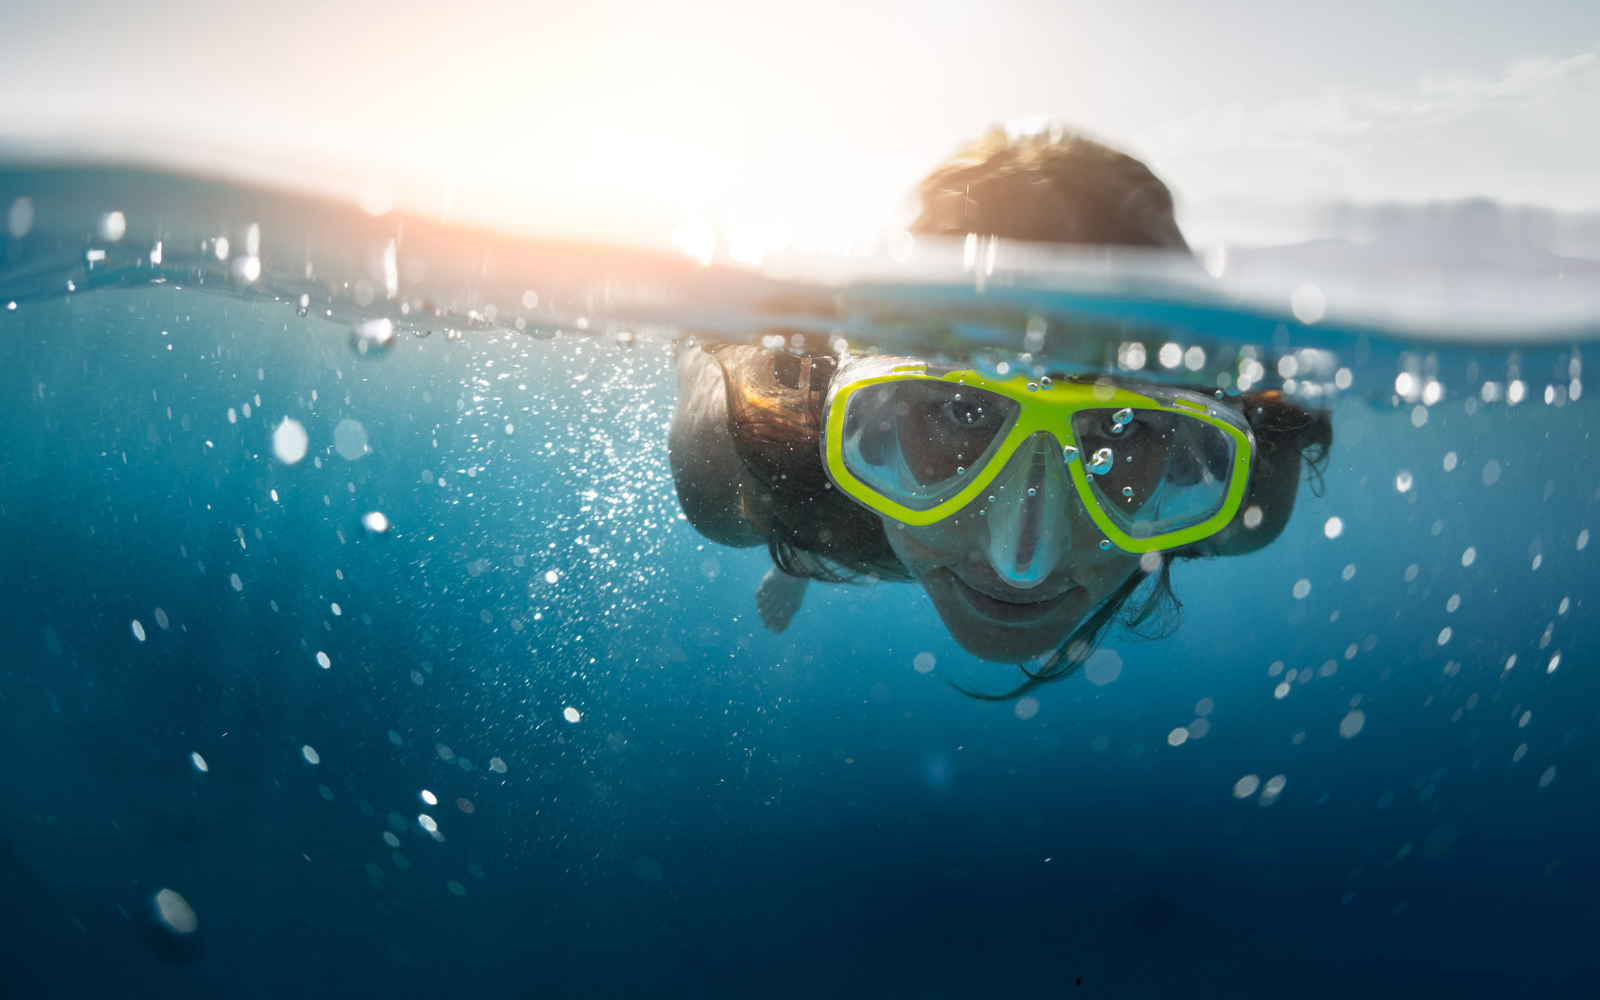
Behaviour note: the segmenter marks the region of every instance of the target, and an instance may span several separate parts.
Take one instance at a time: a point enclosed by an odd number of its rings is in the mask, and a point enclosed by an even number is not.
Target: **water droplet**
[[[1039,387],[1038,383],[1029,381],[1027,384],[1028,391],[1032,392],[1036,392]]]
[[[312,765],[316,765],[320,763],[320,756],[316,750],[309,745],[304,745],[301,752],[306,761]]]
[[[197,928],[198,923],[196,914],[188,902],[178,893],[170,889],[163,888],[156,894],[154,902],[156,915],[162,924],[173,932],[180,935],[192,934]]]
[[[1076,446],[1066,445],[1063,451],[1063,458],[1068,463],[1075,461],[1079,456],[1079,450]]]
[[[580,721],[581,717],[581,713],[574,707],[568,706],[563,709],[562,714],[564,719],[570,723],[576,723]]]
[[[131,621],[131,631],[137,641],[144,642],[146,639],[146,634],[141,622],[136,620]]]
[[[340,420],[336,426],[334,434],[336,451],[347,460],[354,461],[362,457],[370,451],[368,435],[363,425],[358,421],[350,419]]]
[[[275,456],[284,464],[292,465],[302,460],[307,452],[309,437],[302,423],[286,417],[274,430],[272,441]]]
[[[1109,550],[1111,547],[1111,542],[1107,539],[1102,539],[1099,544],[1099,548],[1103,550]]]
[[[1131,498],[1133,494],[1133,490],[1131,486],[1129,487],[1124,487],[1122,491],[1123,495]]]
[[[1037,492],[1036,488],[1030,487],[1027,491],[1027,495],[1031,497],[1036,496]]]
[[[1114,453],[1110,447],[1102,447],[1095,452],[1089,467],[1094,474],[1104,474],[1110,470],[1114,462]]]
[[[1115,423],[1120,426],[1128,424],[1133,418],[1133,410],[1127,406],[1114,413],[1113,418]]]
[[[966,471],[964,467],[957,467],[957,475],[964,475],[965,471]]]

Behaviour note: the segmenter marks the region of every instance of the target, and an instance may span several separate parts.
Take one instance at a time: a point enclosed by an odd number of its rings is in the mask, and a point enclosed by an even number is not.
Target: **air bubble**
[[[1104,474],[1111,470],[1114,463],[1114,453],[1110,447],[1102,447],[1095,452],[1089,467],[1094,474]]]
[[[1122,492],[1125,497],[1129,497],[1131,498],[1133,494],[1133,490],[1131,486],[1123,488]]]
[[[1036,488],[1030,487],[1027,491],[1027,495],[1031,497],[1036,496],[1037,492]]]
[[[197,917],[193,909],[183,896],[169,888],[163,888],[156,895],[154,901],[155,915],[164,927],[179,935],[187,935],[195,932],[198,925]]]
[[[1102,539],[1099,544],[1099,548],[1103,550],[1108,550],[1112,547],[1111,542],[1107,539]]]
[[[1068,445],[1063,449],[1063,458],[1068,463],[1075,461],[1079,456],[1079,450],[1076,446]]]

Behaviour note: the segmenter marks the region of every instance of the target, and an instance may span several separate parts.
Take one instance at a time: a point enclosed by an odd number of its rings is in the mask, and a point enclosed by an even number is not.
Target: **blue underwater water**
[[[1042,687],[1031,702],[977,702],[951,684],[1005,689],[1018,672],[962,653],[914,584],[812,585],[796,622],[779,636],[759,626],[752,592],[771,563],[764,549],[726,549],[699,536],[679,515],[665,448],[675,391],[672,329],[619,337],[521,331],[503,324],[403,324],[392,346],[366,345],[345,313],[177,275],[0,301],[0,900],[0,977],[9,996],[708,997],[1576,996],[1592,994],[1600,712],[1591,545],[1600,479],[1589,441],[1590,397],[1568,398],[1583,352],[1572,345],[1415,345],[1375,335],[1340,355],[1354,380],[1334,406],[1334,444],[1319,497],[1307,488],[1280,540],[1253,555],[1175,566],[1183,627],[1161,642],[1112,641],[1120,667]],[[1395,374],[1425,355],[1443,393],[1431,407],[1396,399]],[[180,935],[153,916],[158,890],[181,893],[198,928]],[[304,425],[309,451],[285,465],[272,442],[285,417]],[[1519,405],[1483,400],[1479,384],[1521,376],[1531,388]]]

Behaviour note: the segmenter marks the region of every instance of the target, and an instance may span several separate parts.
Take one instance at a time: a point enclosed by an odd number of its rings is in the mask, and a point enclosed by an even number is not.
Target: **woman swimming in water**
[[[923,586],[952,636],[968,651],[986,660],[1030,663],[1026,678],[1006,698],[1073,672],[1113,625],[1150,638],[1171,630],[1179,607],[1169,580],[1172,562],[1249,553],[1276,539],[1290,517],[1304,465],[1318,472],[1331,442],[1331,421],[1269,392],[1226,399],[1126,380],[1010,376],[959,364],[936,366],[919,359],[775,353],[745,344],[684,348],[679,357],[680,399],[669,440],[675,482],[689,522],[713,541],[740,547],[766,544],[775,564],[757,590],[758,609],[766,626],[781,632],[798,610],[808,581],[915,580]],[[1166,187],[1138,161],[1083,138],[1058,134],[1011,139],[996,131],[925,180],[915,232],[1151,247],[1187,252]]]

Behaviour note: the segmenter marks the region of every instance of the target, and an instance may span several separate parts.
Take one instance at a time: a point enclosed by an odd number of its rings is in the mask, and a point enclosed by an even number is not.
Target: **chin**
[[[941,613],[942,620],[953,638],[965,651],[982,660],[999,663],[1018,663],[1033,659],[1058,648],[1070,633],[1071,626],[1047,629],[1035,627],[1025,629],[974,622],[969,619],[957,620]]]

